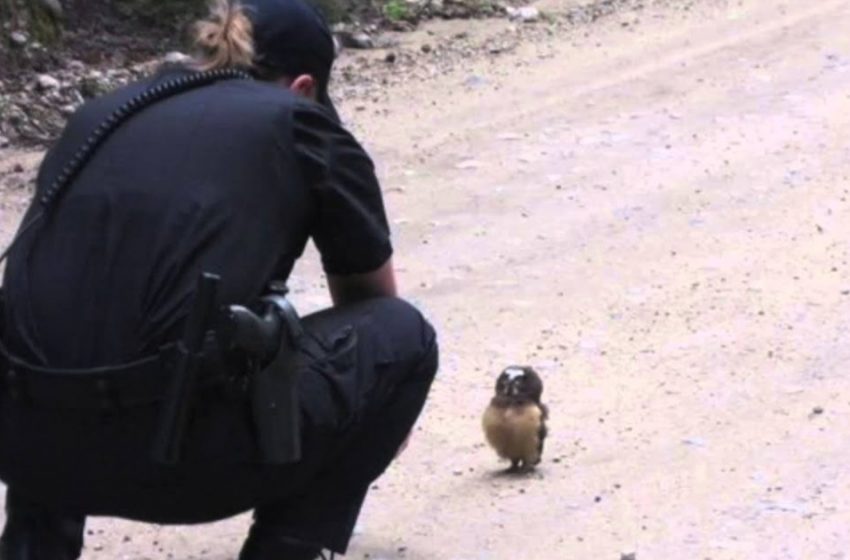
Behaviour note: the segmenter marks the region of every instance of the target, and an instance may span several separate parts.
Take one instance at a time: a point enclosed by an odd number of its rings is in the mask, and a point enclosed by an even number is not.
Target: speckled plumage
[[[495,394],[483,415],[482,424],[487,441],[500,457],[511,461],[511,470],[530,470],[540,463],[547,431],[548,408],[541,402],[543,387],[541,377],[529,366],[513,366],[503,370],[496,383]]]

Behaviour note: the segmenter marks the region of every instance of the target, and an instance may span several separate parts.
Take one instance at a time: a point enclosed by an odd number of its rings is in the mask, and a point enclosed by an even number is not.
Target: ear
[[[295,94],[315,100],[317,96],[316,85],[315,79],[310,74],[302,74],[297,77],[290,83],[289,88]]]

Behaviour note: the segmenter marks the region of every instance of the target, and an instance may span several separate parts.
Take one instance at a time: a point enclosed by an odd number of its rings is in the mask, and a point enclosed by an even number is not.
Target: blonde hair
[[[247,69],[252,69],[255,55],[252,23],[245,13],[243,8],[236,0],[212,0],[208,16],[194,25],[194,42],[198,52],[195,67],[203,71],[237,67]]]

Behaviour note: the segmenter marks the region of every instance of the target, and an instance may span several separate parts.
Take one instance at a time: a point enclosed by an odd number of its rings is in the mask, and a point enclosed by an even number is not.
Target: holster
[[[301,368],[299,346],[303,331],[298,314],[281,293],[263,298],[268,307],[267,314],[273,314],[280,323],[278,348],[271,361],[256,370],[252,377],[250,388],[254,422],[263,462],[278,465],[296,462],[301,459],[300,409],[297,387]]]

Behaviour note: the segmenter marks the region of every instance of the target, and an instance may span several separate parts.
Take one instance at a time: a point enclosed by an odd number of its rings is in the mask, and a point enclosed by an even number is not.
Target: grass
[[[410,15],[408,5],[402,0],[388,0],[388,2],[384,5],[383,12],[389,20],[395,22],[407,19]]]

